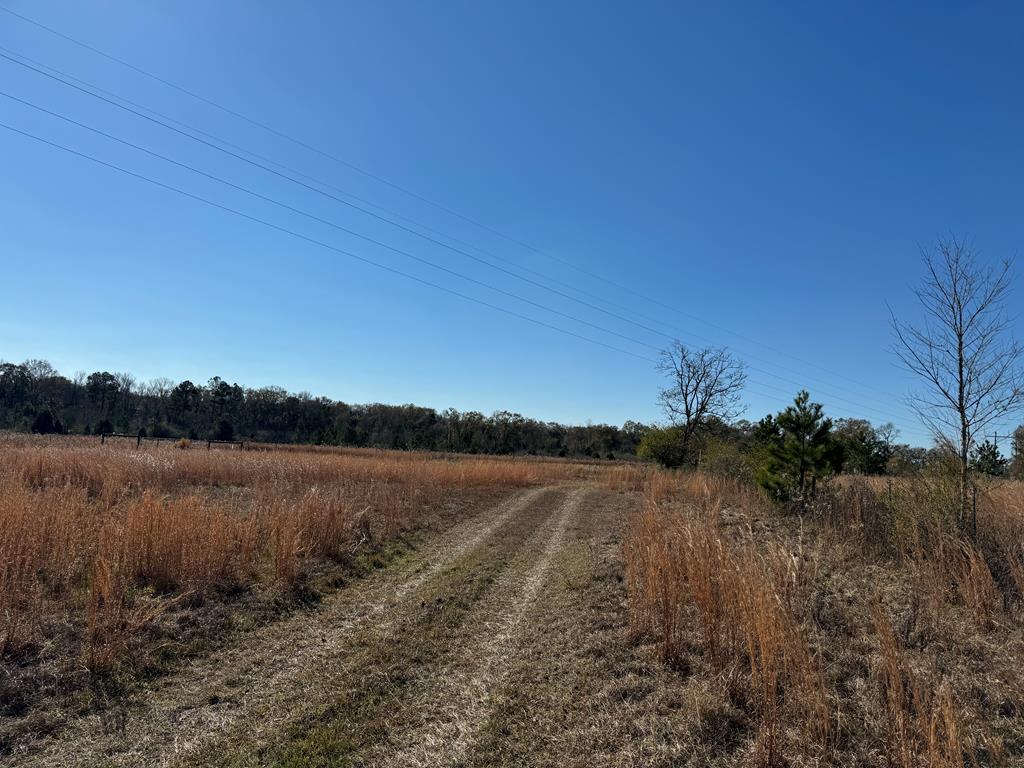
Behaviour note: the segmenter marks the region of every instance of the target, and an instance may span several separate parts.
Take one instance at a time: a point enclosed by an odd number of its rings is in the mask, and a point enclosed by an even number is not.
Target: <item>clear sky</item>
[[[420,195],[413,197],[2,12],[0,45],[331,185],[336,198],[352,194],[436,232],[434,238],[549,284],[619,318],[521,281],[0,58],[0,90],[199,168],[315,216],[514,294],[500,294],[0,97],[0,121],[408,273],[647,358],[676,335],[686,343],[727,345],[750,364],[749,418],[780,408],[803,385],[834,414],[897,422],[909,442],[923,441],[902,400],[909,386],[890,352],[887,301],[900,316],[915,317],[911,288],[921,276],[920,247],[951,233],[968,236],[985,259],[1015,257],[1024,241],[1024,13],[1014,4],[883,3],[307,2],[76,2],[0,0],[1,4]],[[651,363],[464,300],[0,129],[0,359],[47,358],[62,371],[119,370],[202,382],[215,375],[250,386],[274,384],[354,402],[404,402],[489,412],[500,408],[562,422],[655,420],[658,379]],[[1019,267],[1014,307],[1024,307]],[[486,225],[483,229],[420,198]]]

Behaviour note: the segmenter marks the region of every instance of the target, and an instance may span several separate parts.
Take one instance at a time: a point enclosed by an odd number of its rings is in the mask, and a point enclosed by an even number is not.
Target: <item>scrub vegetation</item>
[[[756,765],[813,764],[944,766],[1015,764],[1024,758],[1024,677],[1019,664],[1024,644],[1024,483],[989,483],[978,498],[977,538],[963,537],[957,524],[958,476],[955,469],[893,484],[848,477],[837,479],[806,505],[780,509],[756,486],[701,473],[652,477],[626,539],[625,556],[630,599],[630,633],[679,674],[714,680],[715,708],[729,715],[729,733],[723,735],[718,757],[722,764]]]

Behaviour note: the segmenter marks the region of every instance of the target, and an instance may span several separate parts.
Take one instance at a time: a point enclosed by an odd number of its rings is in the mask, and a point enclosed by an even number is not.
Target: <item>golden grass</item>
[[[1022,647],[1021,598],[1024,593],[1024,485],[1009,483],[993,485],[979,495],[977,536],[964,536],[949,525],[947,490],[939,478],[895,481],[893,490],[885,479],[844,479],[802,519],[780,517],[756,490],[703,474],[656,473],[647,478],[644,506],[628,529],[624,549],[632,636],[653,639],[662,659],[686,670],[699,658],[714,672],[725,697],[750,716],[756,729],[749,758],[759,765],[782,765],[798,752],[815,760],[886,753],[890,764],[903,767],[1001,763],[1003,744],[969,700],[979,697],[994,712],[1000,684],[982,696],[991,679],[1017,678],[1013,658],[1003,658],[1000,647]],[[985,662],[959,662],[964,653],[985,653]],[[860,679],[860,694],[850,697],[850,679]],[[1011,741],[1020,738],[1015,727],[1008,723]],[[1010,699],[1004,711],[1020,706]]]
[[[759,721],[758,752],[763,765],[777,765],[781,760],[781,730],[787,721],[798,723],[809,737],[826,744],[832,728],[830,710],[818,659],[801,619],[801,605],[806,602],[808,578],[802,562],[777,546],[759,554],[749,530],[730,538],[718,524],[724,506],[764,504],[759,494],[730,481],[700,475],[654,476],[646,503],[627,535],[625,554],[633,635],[656,635],[664,660],[677,663],[687,654],[691,623],[696,620],[701,647],[713,668],[723,674],[730,698],[755,712]],[[684,513],[663,505],[679,493],[691,501]]]
[[[307,566],[319,560],[343,557],[365,538],[385,539],[416,524],[453,494],[506,489],[599,476],[604,466],[514,458],[498,459],[365,450],[274,448],[246,451],[146,444],[140,450],[129,440],[101,445],[94,439],[0,435],[0,655],[10,655],[39,640],[43,618],[59,611],[85,620],[86,662],[97,668],[113,662],[126,638],[176,601],[199,599],[260,583],[290,586],[301,580]]]

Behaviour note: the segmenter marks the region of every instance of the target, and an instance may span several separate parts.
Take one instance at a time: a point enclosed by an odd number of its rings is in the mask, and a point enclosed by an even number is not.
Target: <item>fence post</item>
[[[976,542],[977,540],[977,486],[972,483],[972,540]]]

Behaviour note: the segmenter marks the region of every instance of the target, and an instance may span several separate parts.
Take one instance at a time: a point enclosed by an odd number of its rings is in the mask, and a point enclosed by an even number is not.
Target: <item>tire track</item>
[[[532,552],[522,568],[509,568],[495,587],[496,599],[488,606],[485,616],[464,628],[468,639],[465,648],[450,666],[434,672],[414,704],[418,704],[418,718],[397,728],[392,724],[393,737],[388,745],[383,745],[378,755],[369,755],[368,764],[393,768],[454,766],[465,756],[487,720],[491,695],[507,673],[524,616],[536,600],[549,575],[554,557],[565,544],[567,530],[582,503],[585,489],[576,489],[562,504],[546,528],[546,540],[539,552]],[[530,541],[523,550],[535,550]]]
[[[305,695],[299,679],[321,668],[327,659],[340,655],[360,627],[373,623],[383,626],[392,623],[394,607],[446,567],[477,548],[551,489],[539,488],[520,493],[440,535],[439,541],[415,560],[412,568],[380,575],[330,596],[318,610],[262,627],[224,649],[196,660],[141,695],[121,722],[112,724],[103,713],[81,718],[28,755],[11,756],[10,766],[169,766],[202,746],[246,725],[255,730],[266,727],[265,714],[301,701]],[[225,700],[221,698],[226,688],[235,692]]]

